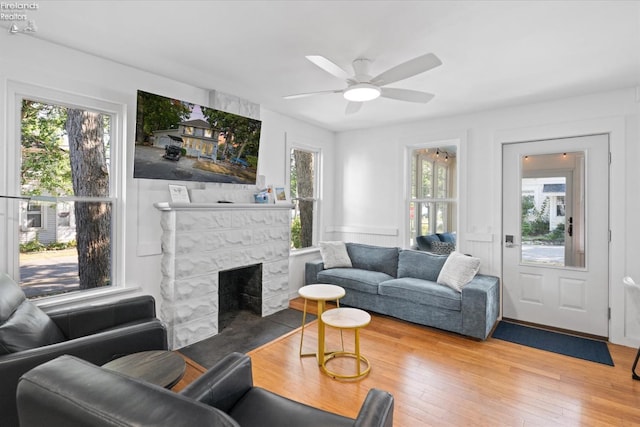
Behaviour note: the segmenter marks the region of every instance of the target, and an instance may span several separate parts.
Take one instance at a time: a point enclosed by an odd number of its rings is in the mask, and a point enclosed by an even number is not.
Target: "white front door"
[[[503,317],[563,329],[604,337],[608,336],[609,313],[608,309],[609,203],[609,135],[588,136],[508,144],[503,145]]]

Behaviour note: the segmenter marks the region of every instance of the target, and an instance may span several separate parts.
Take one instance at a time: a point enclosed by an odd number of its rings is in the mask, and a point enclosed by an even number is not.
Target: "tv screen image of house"
[[[226,183],[255,185],[256,181],[261,125],[261,121],[199,105],[138,90],[137,97],[134,178]]]

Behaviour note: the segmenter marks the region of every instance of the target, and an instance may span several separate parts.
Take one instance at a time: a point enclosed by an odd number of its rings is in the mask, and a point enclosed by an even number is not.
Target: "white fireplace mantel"
[[[159,317],[167,324],[169,345],[174,350],[218,334],[219,281],[218,272],[262,263],[262,316],[267,316],[288,307],[289,288],[288,279],[288,262],[290,243],[290,204],[220,203],[164,203],[153,204],[161,212],[162,240],[162,278]]]
[[[254,203],[183,203],[161,202],[153,204],[157,209],[161,211],[188,210],[251,210],[255,209],[260,210],[271,210],[275,209],[290,210],[293,206],[292,204]]]

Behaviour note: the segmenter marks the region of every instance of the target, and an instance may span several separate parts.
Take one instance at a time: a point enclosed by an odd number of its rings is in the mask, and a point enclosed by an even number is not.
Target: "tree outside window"
[[[292,210],[291,233],[291,249],[300,249],[314,246],[316,221],[317,191],[317,176],[318,152],[296,148],[290,150],[290,191],[291,199],[295,209]]]
[[[75,246],[70,253],[75,270],[74,279],[77,286],[69,286],[69,272],[65,271],[56,277],[58,269],[46,277],[47,285],[43,294],[28,292],[29,296],[42,296],[77,289],[89,289],[111,284],[112,234],[112,215],[113,201],[110,186],[110,140],[112,116],[100,112],[25,99],[22,101],[21,122],[21,195],[25,197],[39,196],[54,197],[54,202],[41,202],[41,209],[52,213],[51,218],[65,218],[64,221],[55,222],[47,234],[21,235],[21,252],[34,249],[66,249]],[[28,261],[21,256],[20,266],[23,285],[35,285],[38,279],[27,277],[35,258],[31,256]],[[33,211],[27,213],[27,220],[33,220]],[[59,228],[64,227],[64,239]],[[74,225],[75,229],[69,231],[69,227]]]

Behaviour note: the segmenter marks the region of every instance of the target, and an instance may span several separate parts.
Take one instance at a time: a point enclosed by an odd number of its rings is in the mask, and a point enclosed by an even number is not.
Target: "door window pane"
[[[524,156],[522,161],[521,198],[521,259],[523,263],[561,267],[584,267],[584,210],[583,205],[584,177],[584,152]]]

